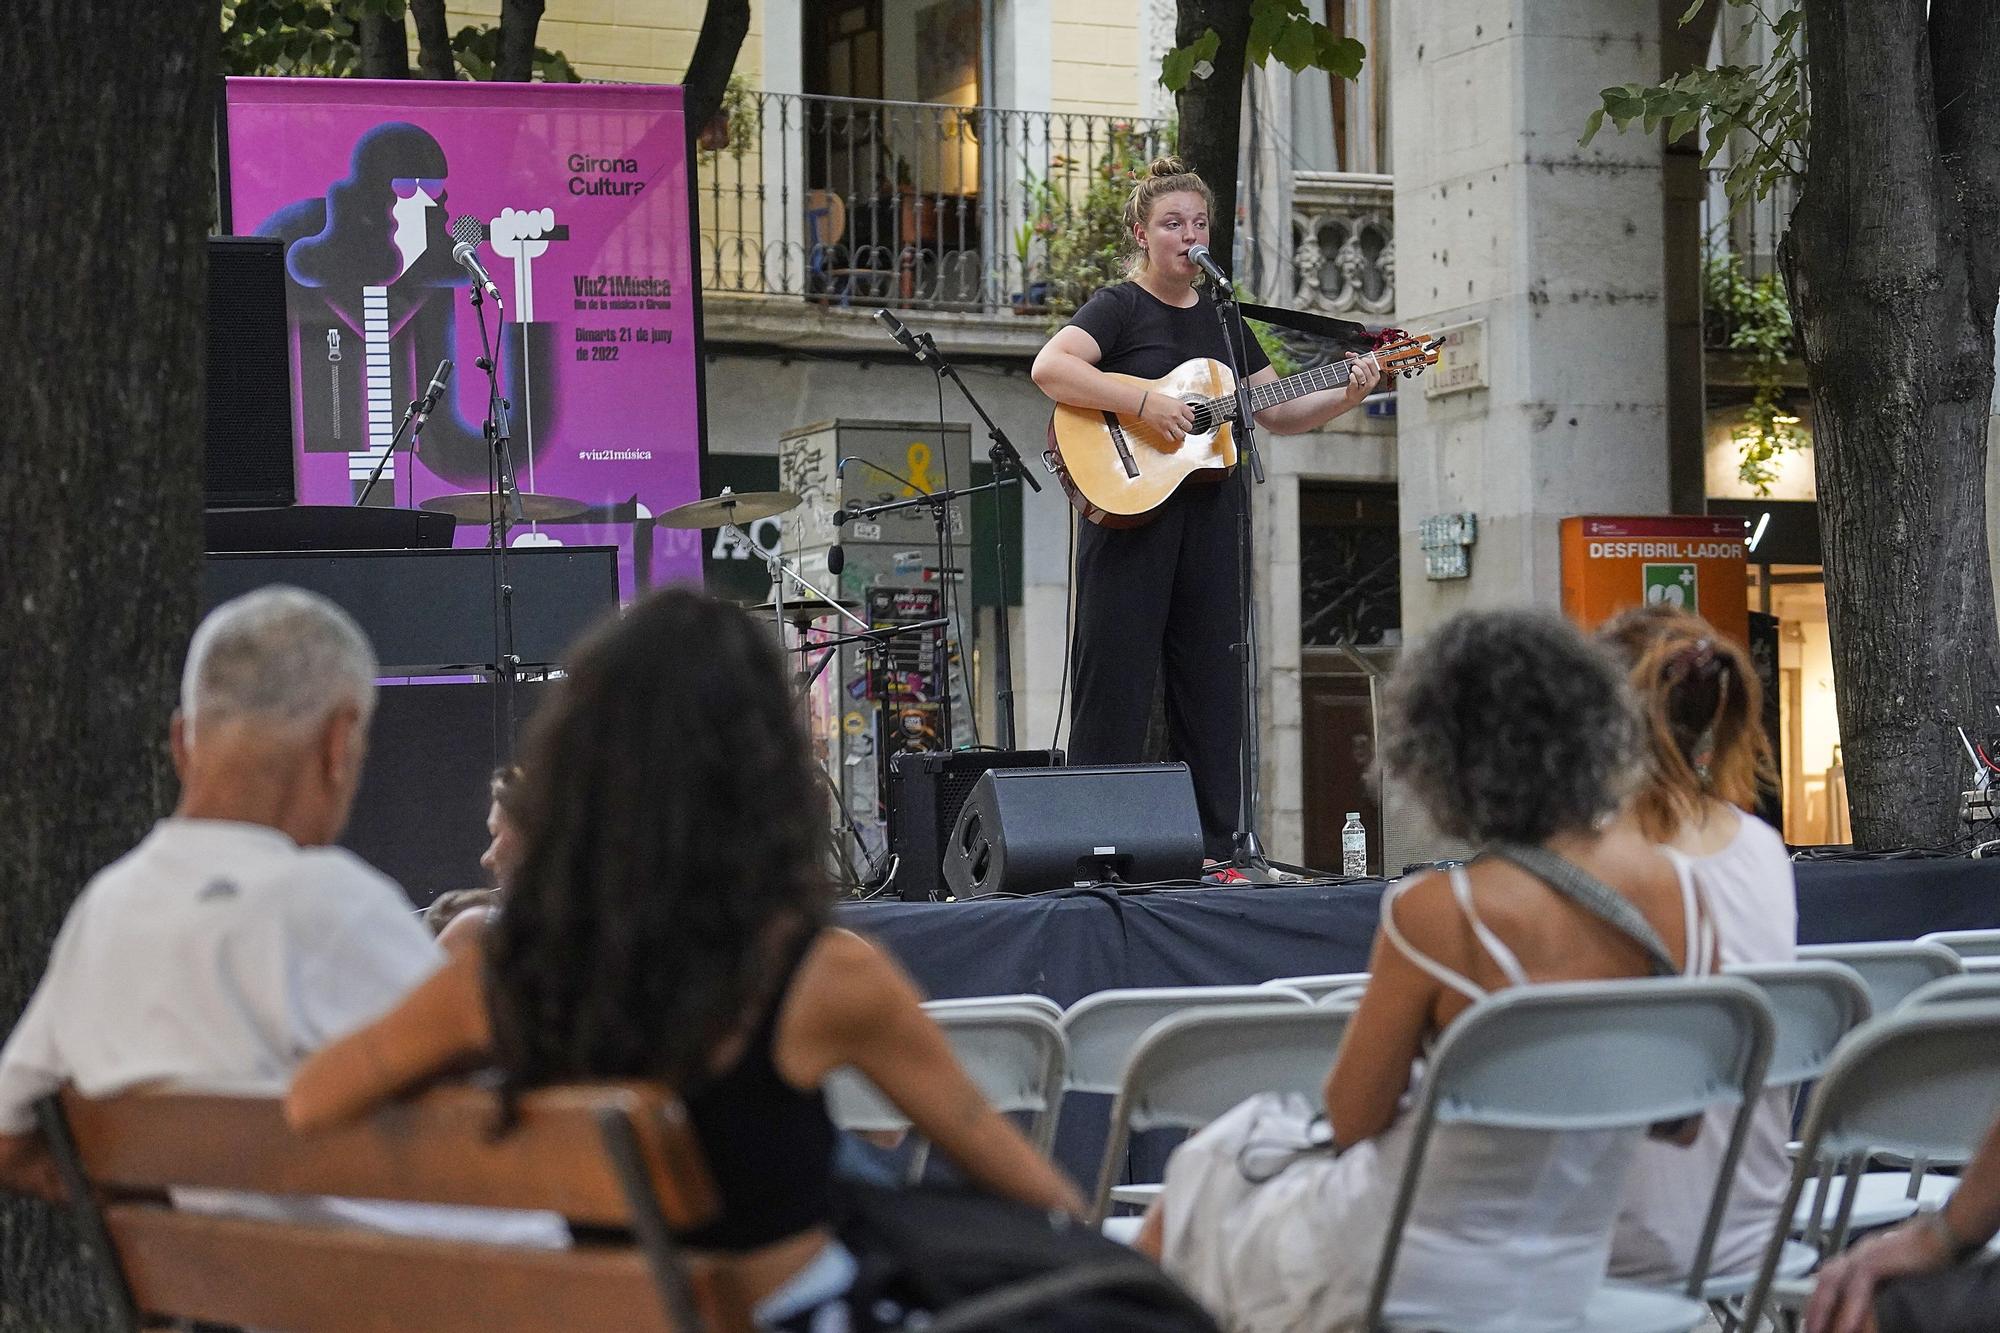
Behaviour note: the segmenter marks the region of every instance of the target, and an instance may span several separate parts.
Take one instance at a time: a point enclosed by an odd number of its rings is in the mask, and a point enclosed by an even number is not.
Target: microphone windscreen
[[[487,231],[483,222],[471,215],[461,215],[452,222],[450,233],[455,243],[477,246],[485,242],[487,238]]]
[[[844,570],[844,552],[842,546],[836,543],[829,548],[827,559],[827,568],[830,574],[839,575]]]

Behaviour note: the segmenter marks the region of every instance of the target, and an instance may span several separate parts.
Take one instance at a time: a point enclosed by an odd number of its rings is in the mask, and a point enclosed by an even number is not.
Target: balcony
[[[808,302],[831,316],[844,309],[894,305],[971,317],[1045,313],[1041,267],[1049,235],[1069,224],[1114,152],[1157,152],[1165,127],[1149,122],[1078,114],[1022,112],[993,108],[740,91],[730,97],[728,134],[701,148],[697,165],[701,233],[698,254],[705,301],[730,303],[734,314],[761,303],[764,328],[776,315],[797,324],[797,302]]]
[[[1293,176],[1291,302],[1297,309],[1371,323],[1386,322],[1395,310],[1395,261],[1393,215],[1393,176],[1319,172],[1298,172]]]

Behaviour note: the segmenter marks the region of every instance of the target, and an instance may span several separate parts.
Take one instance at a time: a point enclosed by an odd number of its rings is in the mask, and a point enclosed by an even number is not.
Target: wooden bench
[[[655,1090],[623,1085],[555,1087],[521,1097],[514,1126],[499,1133],[499,1097],[466,1085],[441,1088],[340,1130],[304,1135],[288,1130],[275,1098],[145,1091],[92,1101],[67,1090],[38,1108],[84,1240],[99,1263],[111,1305],[127,1330],[165,1318],[307,1333],[423,1329],[430,1333],[508,1333],[570,1328],[738,1333],[750,1328],[746,1305],[721,1263],[691,1264],[671,1236],[715,1215],[716,1194],[679,1101]],[[176,1209],[166,1191],[196,1188],[268,1195],[303,1195],[536,1210],[561,1214],[576,1237],[572,1249],[552,1249],[406,1236],[305,1221],[257,1220]]]

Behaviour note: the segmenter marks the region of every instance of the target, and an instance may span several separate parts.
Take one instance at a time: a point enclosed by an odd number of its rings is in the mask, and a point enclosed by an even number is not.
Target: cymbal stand
[[[835,857],[841,868],[842,887],[850,896],[861,897],[880,890],[894,875],[898,866],[894,852],[886,847],[880,860],[871,853],[847,805],[841,785],[823,767],[820,771],[830,790],[840,826],[832,838]],[[890,640],[899,635],[941,628],[949,622],[945,618],[905,625],[895,625],[798,645],[790,651],[802,656],[816,652],[821,655],[808,671],[804,671],[799,684],[802,697],[837,655],[842,645],[857,644],[872,655],[886,651]],[[868,863],[866,875],[856,875],[838,833],[845,832]]]

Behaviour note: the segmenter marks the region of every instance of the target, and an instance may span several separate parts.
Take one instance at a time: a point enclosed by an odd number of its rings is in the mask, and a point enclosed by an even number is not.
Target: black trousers
[[[1230,858],[1239,800],[1240,674],[1233,647],[1239,636],[1238,514],[1242,503],[1240,478],[1231,475],[1216,485],[1189,485],[1142,527],[1115,530],[1079,520],[1069,762],[1080,764],[1142,763],[1155,683],[1163,676],[1170,754],[1191,768],[1207,854],[1220,861]]]

